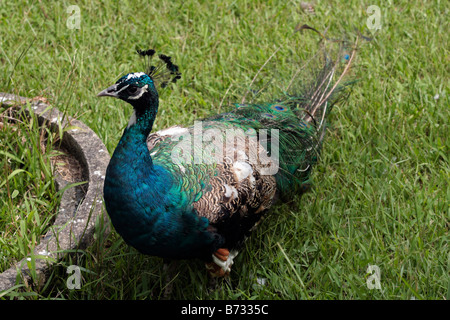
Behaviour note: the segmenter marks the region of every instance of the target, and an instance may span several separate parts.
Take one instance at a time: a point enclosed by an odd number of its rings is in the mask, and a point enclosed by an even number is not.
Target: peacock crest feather
[[[152,64],[153,58],[155,55],[156,51],[152,49],[144,50],[137,49],[138,54],[145,59],[145,66],[146,74],[156,83],[158,83],[161,88],[167,87],[169,83],[174,83],[181,78],[181,72],[179,72],[179,67],[171,61],[171,57],[163,54],[158,55],[159,60],[156,64]]]

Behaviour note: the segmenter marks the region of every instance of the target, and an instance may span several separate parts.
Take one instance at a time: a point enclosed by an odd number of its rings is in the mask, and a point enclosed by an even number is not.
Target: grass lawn
[[[29,117],[25,114],[26,106],[22,112],[14,112],[9,108],[0,113],[0,167],[2,173],[0,183],[0,273],[11,267],[11,262],[20,260],[33,251],[35,245],[39,243],[40,236],[44,234],[53,220],[59,206],[60,194],[56,192],[51,163],[58,153],[53,149],[53,145],[56,141],[56,134],[51,133],[47,128],[40,126],[35,116]]]
[[[198,119],[226,110],[230,103],[239,101],[257,71],[281,43],[299,34],[292,34],[296,25],[306,23],[335,37],[354,32],[355,27],[371,36],[367,26],[369,4],[379,6],[381,28],[373,34],[373,40],[360,45],[351,75],[360,79],[347,103],[335,107],[330,118],[330,125],[320,161],[314,169],[314,189],[300,199],[278,206],[253,235],[235,261],[229,281],[220,282],[219,289],[210,292],[203,263],[199,261],[182,261],[178,267],[172,297],[178,299],[450,299],[449,206],[449,77],[448,8],[443,1],[379,1],[363,3],[359,1],[315,1],[314,15],[305,12],[298,1],[120,1],[116,2],[78,1],[79,22],[76,11],[67,10],[73,3],[69,1],[54,2],[44,1],[4,1],[0,6],[0,91],[28,97],[43,96],[62,111],[83,121],[95,131],[112,153],[131,114],[131,107],[120,100],[96,98],[96,94],[126,73],[140,71],[142,64],[135,53],[135,48],[154,48],[173,57],[183,73],[182,79],[170,90],[162,94],[159,113],[153,129],[157,130],[176,124],[187,125]],[[115,232],[105,234],[106,226],[98,226],[93,246],[69,256],[52,269],[49,279],[42,289],[24,286],[0,295],[5,298],[51,299],[159,299],[163,294],[165,273],[161,259],[142,255],[126,245]],[[72,264],[81,268],[82,281],[80,289],[68,289],[66,269]],[[292,69],[289,59],[280,58],[279,71]],[[2,182],[9,174],[0,167]],[[377,283],[374,270],[380,271]],[[301,45],[294,50],[305,50]]]

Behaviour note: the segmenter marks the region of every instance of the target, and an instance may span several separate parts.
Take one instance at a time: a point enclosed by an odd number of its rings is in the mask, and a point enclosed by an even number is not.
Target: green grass
[[[44,127],[40,126],[35,116],[28,117],[24,112],[12,112],[11,108],[2,109],[0,111],[0,165],[2,176],[0,180],[0,273],[11,267],[16,262],[28,255],[39,242],[39,237],[45,233],[50,225],[58,207],[60,197],[55,188],[51,159],[58,154],[53,148],[53,143],[56,139],[56,135],[50,132]]]
[[[0,90],[31,97],[41,95],[67,114],[83,121],[93,129],[112,153],[131,114],[131,108],[121,101],[97,99],[96,94],[130,71],[140,71],[141,63],[133,52],[135,48],[153,47],[172,56],[182,70],[183,76],[173,89],[163,94],[160,110],[155,126],[156,130],[175,124],[190,124],[196,119],[226,110],[228,104],[239,99],[259,68],[279,45],[292,37],[295,25],[307,23],[336,37],[359,28],[366,34],[367,7],[372,4],[380,6],[382,28],[375,33],[373,41],[362,44],[352,71],[353,76],[360,79],[347,103],[336,107],[330,117],[331,124],[320,161],[314,172],[314,189],[302,198],[279,206],[254,234],[235,262],[229,282],[220,283],[220,290],[210,292],[207,287],[208,281],[202,262],[196,261],[181,262],[174,283],[173,299],[450,299],[449,210],[449,90],[448,8],[443,1],[415,2],[404,1],[376,3],[315,1],[315,15],[306,15],[297,1],[239,1],[224,3],[217,1],[200,2],[187,0],[182,4],[170,1],[100,3],[92,1],[80,1],[80,29],[70,29],[66,26],[68,1],[58,3],[15,1],[0,6],[0,56],[1,74]],[[126,245],[116,233],[105,234],[105,227],[99,224],[94,245],[60,262],[42,289],[23,288],[8,293],[5,297],[81,299],[159,299],[164,289],[164,273],[161,259],[141,255]],[[78,290],[68,290],[66,268],[73,263],[82,268],[82,287]],[[369,265],[377,265],[381,272],[380,289],[368,289],[367,282],[371,276],[367,271]],[[279,70],[289,70],[289,59],[280,59]],[[257,278],[266,279],[265,285],[257,285]],[[218,107],[230,87],[223,105]]]

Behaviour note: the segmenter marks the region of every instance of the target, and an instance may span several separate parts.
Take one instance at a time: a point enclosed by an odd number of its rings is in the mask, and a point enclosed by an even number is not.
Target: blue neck
[[[151,94],[146,93],[139,99],[131,102],[134,109],[135,123],[130,123],[125,130],[121,139],[114,153],[111,162],[116,161],[119,165],[127,163],[133,168],[136,173],[146,176],[151,175],[151,171],[154,169],[152,160],[148,150],[146,140],[152,129],[158,109],[159,101],[157,94]]]
[[[159,166],[154,165],[148,149],[146,140],[152,128],[157,108],[141,111],[135,108],[137,122],[126,129],[112,157],[107,169],[104,187],[104,195],[106,208],[115,227],[128,243],[135,246],[134,241],[149,231],[167,201],[167,196],[172,184],[172,179],[166,170]]]
[[[163,165],[153,164],[147,145],[147,138],[152,128],[158,106],[151,109],[141,109],[135,106],[136,118],[136,123],[129,126],[125,131],[112,157],[106,173],[104,188],[105,206],[115,228],[128,244],[134,247],[143,253],[162,257],[173,258],[205,257],[216,250],[219,245],[218,236],[211,233],[208,229],[209,220],[198,217],[193,210],[191,204],[176,185],[180,181],[167,169]]]
[[[142,108],[139,106],[135,106],[134,110],[136,118],[135,123],[130,125],[126,128],[120,141],[111,159],[107,172],[105,185],[114,184],[119,181],[121,184],[126,185],[131,189],[136,187],[135,183],[138,181],[152,181],[156,179],[155,174],[155,168],[147,146],[147,138],[152,129],[158,107],[158,103],[151,108]],[[160,192],[152,188],[156,198]]]
[[[126,129],[122,138],[130,134],[137,139],[142,139],[140,140],[145,142],[152,129],[154,121],[155,120],[159,105],[159,99],[156,93],[151,94],[146,93],[138,100],[132,102],[133,107],[136,118],[136,123],[130,126]],[[128,131],[132,131],[129,134]]]

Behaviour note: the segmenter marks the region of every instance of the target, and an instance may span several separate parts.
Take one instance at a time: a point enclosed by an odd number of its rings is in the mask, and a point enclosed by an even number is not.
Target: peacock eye
[[[134,86],[130,86],[127,88],[127,92],[130,94],[132,94],[136,93],[137,89],[138,88]]]

